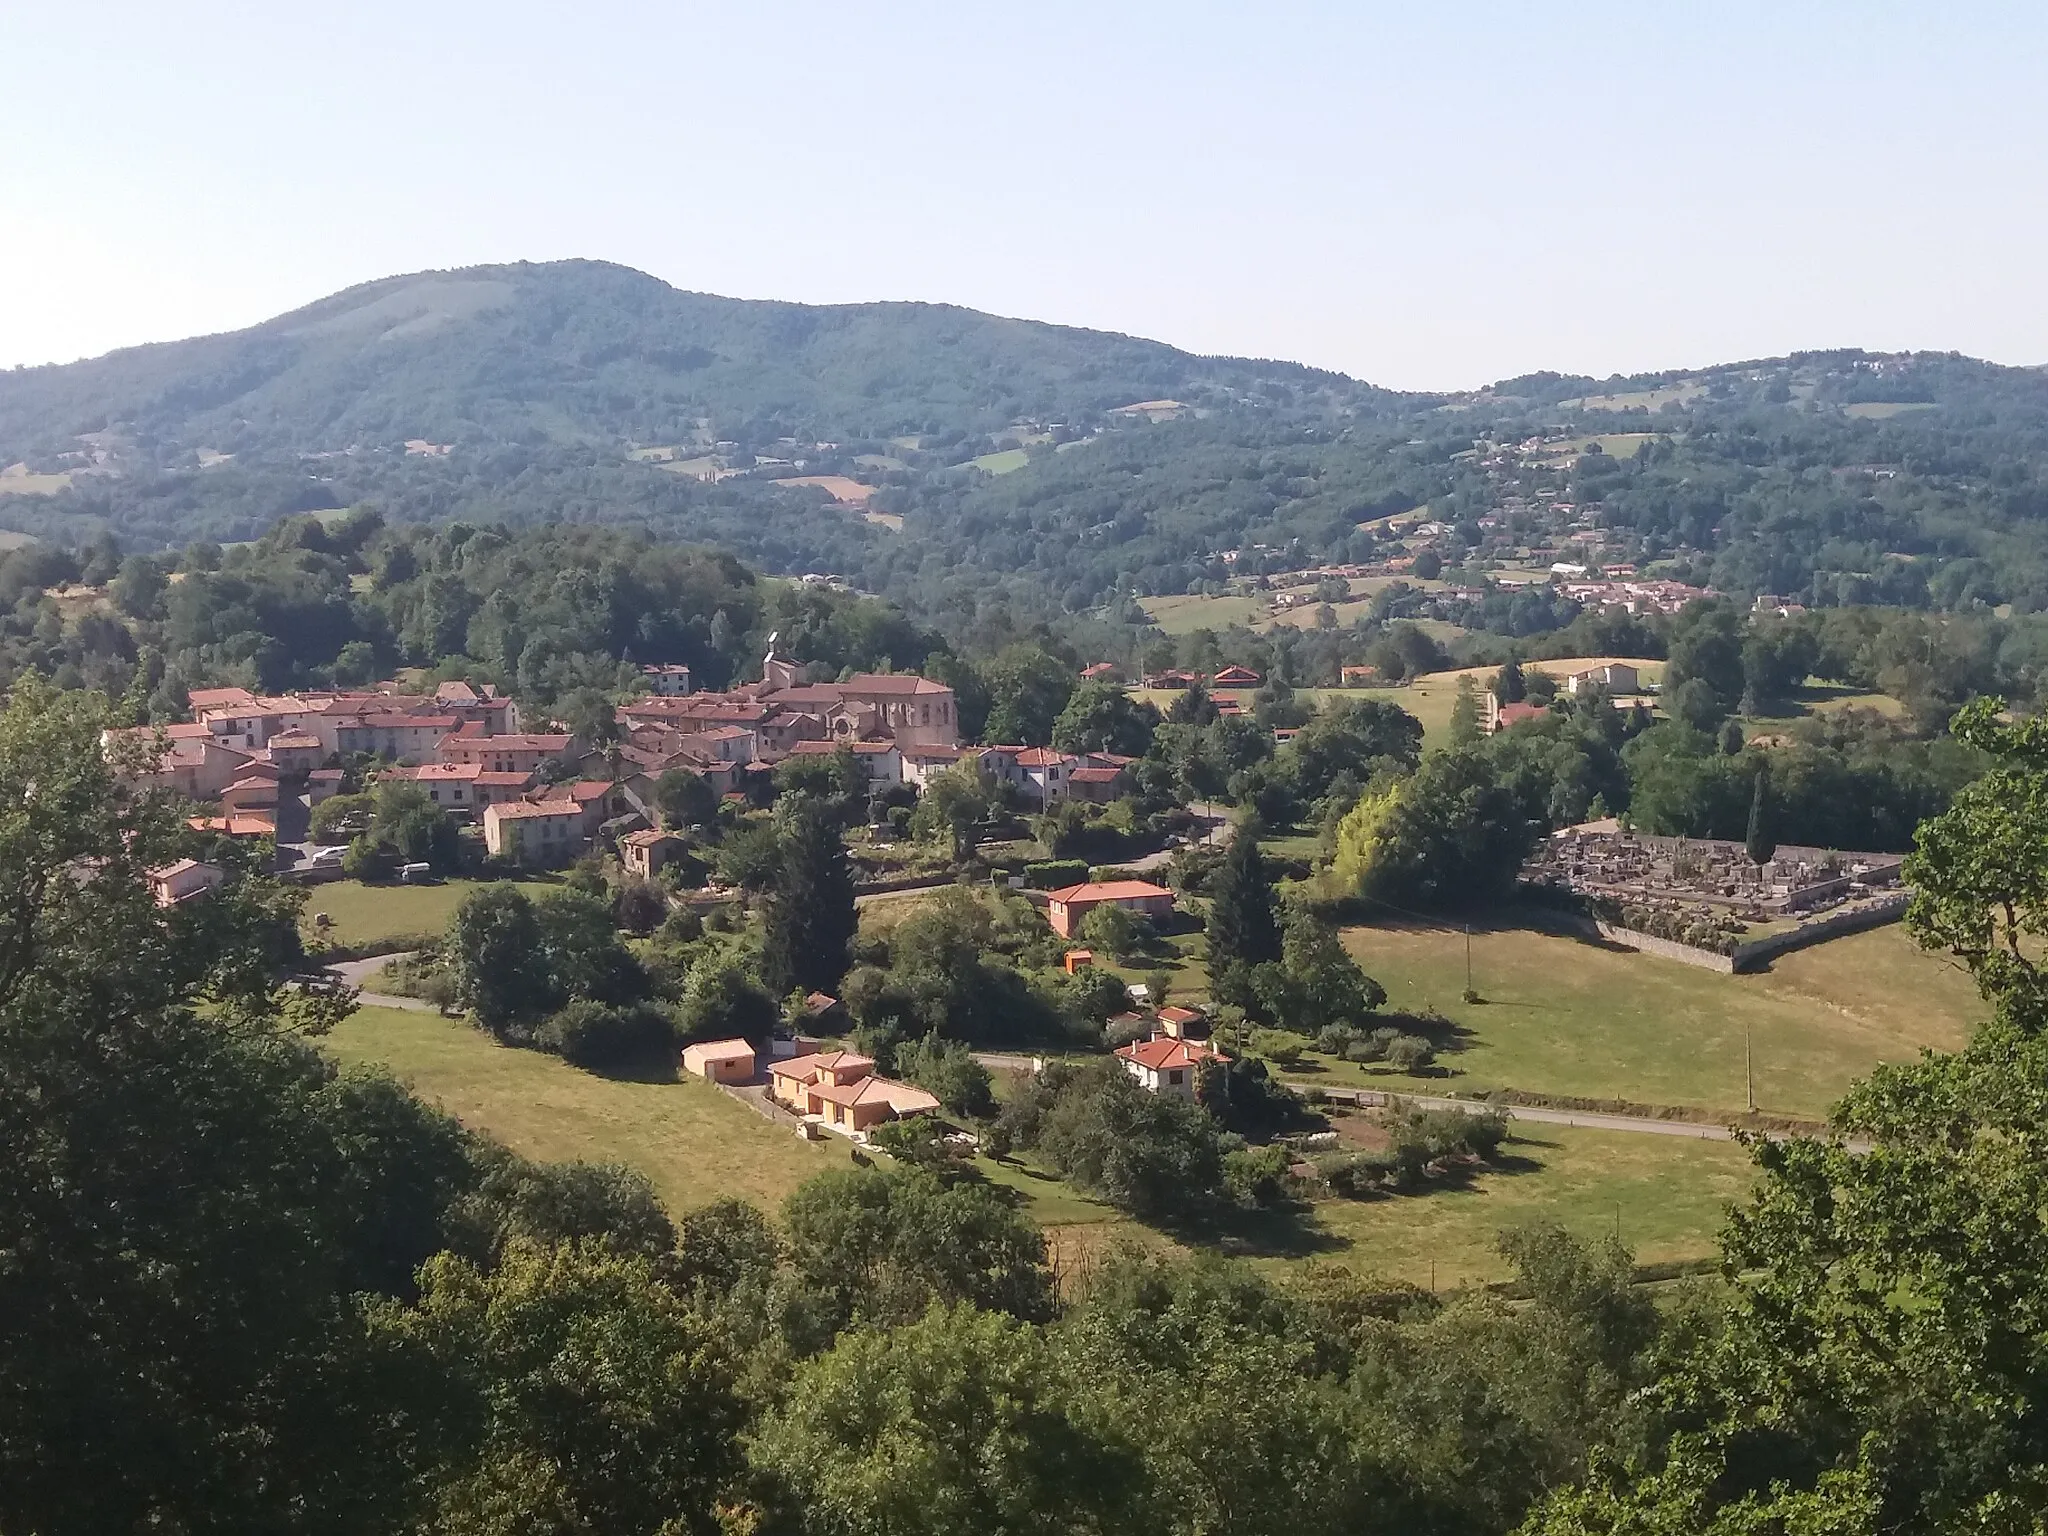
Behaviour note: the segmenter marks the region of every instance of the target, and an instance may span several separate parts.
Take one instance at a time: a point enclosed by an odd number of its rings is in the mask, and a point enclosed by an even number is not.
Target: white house
[[[1148,1091],[1190,1100],[1194,1098],[1199,1069],[1206,1062],[1228,1063],[1230,1057],[1199,1042],[1165,1037],[1156,1038],[1119,1048],[1115,1053],[1128,1073]]]

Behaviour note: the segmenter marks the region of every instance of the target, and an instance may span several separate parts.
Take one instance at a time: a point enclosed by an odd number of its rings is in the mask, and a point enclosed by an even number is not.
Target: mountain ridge
[[[561,440],[676,436],[699,416],[740,432],[761,415],[793,431],[875,436],[930,430],[982,431],[1049,414],[1088,415],[1174,391],[1243,392],[1268,379],[1346,394],[1371,390],[1348,376],[1280,360],[1205,357],[1144,338],[911,300],[817,305],[689,292],[617,263],[581,260],[444,269],[371,280],[238,330],[120,349],[98,358],[0,373],[0,455],[64,451],[64,439],[117,427],[189,447],[336,450],[362,439],[384,441],[461,432],[484,438]]]

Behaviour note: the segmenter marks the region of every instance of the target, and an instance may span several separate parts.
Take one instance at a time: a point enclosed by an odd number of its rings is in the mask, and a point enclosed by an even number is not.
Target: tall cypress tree
[[[1241,833],[1234,839],[1215,878],[1214,896],[1207,928],[1212,972],[1228,965],[1248,966],[1279,961],[1282,957],[1282,934],[1274,912],[1272,889],[1268,881],[1257,839]]]
[[[1760,766],[1756,774],[1745,842],[1745,851],[1759,869],[1771,860],[1776,850],[1775,834],[1771,826],[1767,773]]]
[[[826,805],[806,796],[786,815],[781,832],[782,850],[775,881],[768,894],[765,913],[764,978],[778,995],[794,988],[831,992],[849,967],[849,947],[857,926],[853,874],[836,821]]]

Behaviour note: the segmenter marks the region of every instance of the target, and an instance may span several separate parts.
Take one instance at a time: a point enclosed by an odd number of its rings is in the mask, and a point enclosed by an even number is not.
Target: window
[[[1175,1069],[1168,1072],[1168,1080],[1171,1085],[1176,1086],[1182,1085],[1183,1081],[1183,1071],[1179,1069]]]

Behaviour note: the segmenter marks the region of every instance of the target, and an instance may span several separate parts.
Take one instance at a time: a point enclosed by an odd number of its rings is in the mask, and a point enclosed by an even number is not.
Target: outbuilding
[[[745,1039],[728,1039],[693,1043],[685,1047],[682,1054],[683,1071],[705,1078],[711,1082],[741,1084],[751,1082],[755,1075],[756,1056],[753,1048]]]

